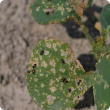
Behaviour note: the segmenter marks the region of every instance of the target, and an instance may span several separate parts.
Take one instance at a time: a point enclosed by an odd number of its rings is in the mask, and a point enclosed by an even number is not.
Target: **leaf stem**
[[[87,72],[87,74],[79,75],[75,76],[78,77],[86,77],[90,76],[96,72],[93,71],[89,71],[91,72]]]
[[[78,19],[78,23],[81,27],[86,37],[91,45],[93,50],[94,50],[94,44],[93,39],[89,33],[87,27],[83,24],[82,19]],[[94,51],[93,53],[96,59],[98,59],[98,57],[96,53]]]
[[[93,71],[89,71],[91,72],[87,72],[87,74],[79,75],[61,75],[66,78],[71,77],[75,77],[79,78],[82,77],[86,77],[90,76],[96,72]]]

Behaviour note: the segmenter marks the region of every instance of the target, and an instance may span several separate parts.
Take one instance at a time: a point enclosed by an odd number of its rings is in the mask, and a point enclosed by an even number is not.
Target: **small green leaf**
[[[102,30],[106,30],[106,28],[109,33],[110,31],[110,4],[106,5],[102,10],[102,11],[100,15],[100,19],[99,20],[101,24]]]
[[[37,45],[35,47],[31,55],[30,60],[28,64],[28,71],[27,75],[26,80],[27,87],[30,95],[36,102],[38,106],[42,107],[46,110],[64,110],[67,108],[71,108],[71,109],[75,107],[79,101],[81,97],[86,91],[89,87],[91,87],[94,82],[94,75],[88,74],[84,71],[82,66],[79,61],[75,58],[74,54],[71,50],[68,44],[66,43],[61,42],[57,40],[51,39],[47,40],[43,40],[39,41]]]
[[[97,106],[97,110],[107,110],[105,109],[109,108],[110,104],[110,57],[109,55],[105,55],[98,63],[96,67],[97,68],[96,71],[97,76],[96,77],[97,83],[95,83],[94,88],[95,102]]]

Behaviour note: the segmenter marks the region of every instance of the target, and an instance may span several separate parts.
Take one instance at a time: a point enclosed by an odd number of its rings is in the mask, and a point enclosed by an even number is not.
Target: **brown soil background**
[[[86,71],[95,70],[95,65],[96,61],[92,54],[88,54],[88,53],[91,49],[91,47],[88,41],[82,31],[80,27],[76,24],[73,21],[62,24],[58,24],[40,25],[36,22],[35,21],[30,12],[28,8],[29,8],[30,3],[35,0],[4,0],[0,5],[0,107],[1,107],[5,110],[42,110],[41,108],[37,106],[35,102],[31,99],[27,90],[26,83],[25,78],[26,80],[27,65],[32,51],[35,46],[39,40],[49,38],[55,38],[68,43],[72,49],[76,57],[79,59],[83,66]],[[94,0],[92,6],[86,10],[84,10],[83,20],[84,24],[88,27],[89,32],[93,38],[99,37],[99,31],[94,28],[94,24],[99,20],[100,13],[102,9],[108,2],[105,0]],[[92,87],[85,93],[84,98],[84,100],[79,102],[79,103],[74,110],[96,110],[95,105],[94,107],[93,92]],[[110,38],[108,35],[108,39],[107,42],[109,43],[110,42]]]

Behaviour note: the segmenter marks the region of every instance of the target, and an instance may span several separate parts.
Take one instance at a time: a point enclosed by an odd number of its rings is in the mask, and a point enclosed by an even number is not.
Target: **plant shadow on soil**
[[[87,9],[86,8],[83,12],[83,16],[84,15],[82,19],[84,24],[88,29],[90,34],[92,37],[92,38],[96,38],[96,36],[100,36],[99,31],[94,27],[95,23],[99,21],[99,16],[103,8],[99,7],[95,5],[92,5],[92,6]],[[63,25],[66,29],[67,32],[70,37],[79,39],[80,38],[86,38],[84,34],[81,29],[81,28],[78,24],[73,21],[69,21],[63,24]]]

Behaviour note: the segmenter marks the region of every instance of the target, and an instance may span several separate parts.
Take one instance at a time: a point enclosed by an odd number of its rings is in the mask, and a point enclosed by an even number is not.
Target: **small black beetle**
[[[34,68],[32,71],[33,75],[35,72]]]
[[[34,64],[33,67],[34,69],[36,66],[36,64]]]
[[[44,51],[43,49],[40,53],[40,55],[43,55]]]
[[[28,73],[30,73],[29,69],[27,72]]]
[[[62,59],[61,60],[61,61],[64,65],[65,61]]]

